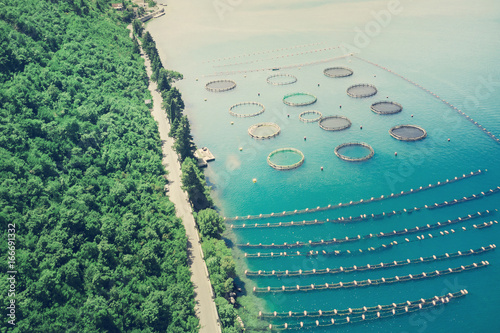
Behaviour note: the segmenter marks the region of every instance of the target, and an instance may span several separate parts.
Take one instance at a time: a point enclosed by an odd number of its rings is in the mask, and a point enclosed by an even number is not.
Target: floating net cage
[[[396,139],[403,141],[416,141],[424,139],[427,135],[427,132],[422,127],[415,125],[397,125],[399,126],[392,127],[389,131],[390,135]]]
[[[267,159],[267,163],[273,168],[279,170],[290,170],[296,168],[300,166],[304,163],[304,154],[300,151],[294,148],[282,148],[274,151],[269,154]]]
[[[281,129],[278,125],[274,123],[267,122],[265,123],[261,123],[255,124],[249,127],[248,132],[251,137],[255,139],[269,139],[274,137],[280,134]]]
[[[299,92],[300,93],[294,93],[285,95],[283,98],[283,103],[290,106],[303,106],[310,105],[316,102],[317,101],[317,97],[311,94],[307,93],[303,93]]]
[[[277,75],[272,75],[267,78],[266,80],[268,84],[277,85],[285,85],[292,84],[296,82],[297,82],[297,77],[294,76],[289,74],[275,74]]]
[[[216,81],[211,81],[207,83],[206,83],[205,87],[208,91],[215,92],[222,92],[230,90],[235,88],[236,86],[236,82],[231,80],[214,80]]]
[[[263,104],[256,102],[242,102],[233,105],[229,108],[229,112],[232,116],[239,117],[253,117],[259,115],[265,111],[265,108]]]
[[[366,143],[362,142],[351,142],[347,143],[344,143],[336,147],[334,152],[336,156],[343,160],[354,162],[364,161],[369,159],[373,157],[374,151],[372,147]]]
[[[401,112],[403,109],[402,105],[396,102],[388,101],[380,101],[382,102],[378,102],[371,104],[370,108],[373,112],[378,114],[385,115],[395,114]]]
[[[299,120],[303,122],[309,123],[318,121],[322,119],[322,113],[316,110],[307,110],[309,111],[305,111],[299,114]]]
[[[338,131],[343,130],[349,128],[352,124],[350,120],[347,117],[343,116],[328,116],[323,118],[319,121],[319,125],[323,130],[332,131]]]
[[[347,90],[347,94],[351,97],[356,98],[363,98],[370,97],[376,94],[377,93],[377,89],[374,85],[368,84],[358,84],[350,86]]]
[[[353,75],[353,70],[349,68],[345,67],[332,67],[330,68],[326,68],[323,72],[325,76],[333,78],[340,78],[347,77]]]

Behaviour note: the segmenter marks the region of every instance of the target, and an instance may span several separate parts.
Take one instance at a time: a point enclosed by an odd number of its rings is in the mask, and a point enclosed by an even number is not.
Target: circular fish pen
[[[368,84],[358,84],[350,86],[347,90],[347,95],[353,98],[365,98],[373,96],[377,93],[377,89],[374,85]]]
[[[236,82],[231,80],[214,80],[216,81],[211,81],[207,83],[206,83],[205,87],[207,91],[214,92],[222,92],[234,89],[236,86]]]
[[[309,123],[318,121],[322,119],[322,113],[316,110],[307,110],[309,111],[305,111],[299,114],[299,120],[306,123]]]
[[[399,126],[392,127],[389,131],[390,135],[394,138],[401,141],[416,141],[424,139],[427,135],[427,132],[422,127],[415,125],[397,125]]]
[[[362,142],[351,142],[347,143],[344,143],[336,147],[334,151],[336,156],[343,160],[353,162],[358,162],[367,160],[373,157],[374,153],[373,148],[369,144]]]
[[[257,139],[269,139],[274,137],[280,134],[281,129],[278,125],[274,123],[267,122],[265,123],[261,123],[255,124],[249,127],[248,132],[248,133],[252,138]]]
[[[347,117],[343,116],[330,116],[322,118],[319,122],[319,126],[324,130],[329,131],[340,131],[348,128],[351,127],[352,123],[351,122]]]
[[[371,111],[378,114],[382,115],[386,115],[395,114],[400,112],[403,110],[403,106],[400,104],[396,102],[388,101],[380,101],[382,102],[377,102],[372,104],[370,107]]]
[[[316,102],[317,101],[317,97],[311,94],[307,93],[303,93],[299,92],[300,93],[294,93],[285,95],[283,98],[283,103],[290,106],[303,106],[310,105]]]
[[[292,84],[296,82],[297,82],[297,77],[294,76],[289,74],[278,74],[274,75],[268,76],[266,80],[268,84],[279,86],[277,85],[285,85]]]
[[[229,112],[232,116],[239,117],[253,117],[259,115],[265,111],[265,108],[263,104],[256,102],[242,102],[233,105],[229,108]]]
[[[330,68],[326,68],[323,72],[325,76],[332,78],[340,78],[347,77],[353,75],[353,70],[349,68],[345,67],[332,67]]]
[[[300,166],[304,163],[304,154],[300,151],[294,148],[283,148],[272,151],[268,156],[267,162],[271,167],[277,170],[290,170],[296,168]]]

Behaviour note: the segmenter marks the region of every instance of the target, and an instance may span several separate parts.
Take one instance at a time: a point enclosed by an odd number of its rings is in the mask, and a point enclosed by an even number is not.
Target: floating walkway
[[[375,234],[371,233],[363,236],[359,235],[353,237],[335,238],[328,240],[321,239],[320,241],[296,242],[295,243],[271,244],[252,244],[248,243],[244,244],[237,244],[238,247],[243,248],[295,248],[309,246],[321,246],[335,244],[351,243],[356,241],[365,240],[373,238],[379,238],[401,236],[413,233],[422,232],[429,230],[446,227],[453,224],[464,222],[469,220],[494,214],[497,211],[492,211],[486,210],[486,211],[469,214],[468,215],[444,222],[438,222],[434,224],[427,224],[424,226],[418,226],[409,229],[407,228],[398,231],[394,230],[386,233],[382,232]]]
[[[311,257],[322,255],[323,256],[340,256],[362,254],[369,252],[377,252],[390,249],[395,246],[400,245],[405,243],[398,243],[397,241],[393,241],[388,244],[383,244],[377,247],[370,247],[366,249],[350,250],[346,250],[324,251],[326,250],[316,251],[312,250],[305,252],[296,251],[294,252],[273,252],[245,253],[245,258],[269,258],[292,257],[304,256]],[[439,234],[430,234],[426,235],[422,234],[417,236],[412,240],[405,238],[406,243],[417,242],[426,239],[426,237],[431,239],[456,233],[454,229],[440,231]],[[473,226],[474,229],[482,229],[499,223],[496,221],[490,221],[478,226],[476,225]],[[463,227],[457,231],[467,231],[467,227]]]
[[[428,93],[439,100],[458,113],[464,117],[487,135],[496,142],[500,144],[500,139],[494,135],[480,124],[462,111],[438,95],[434,93],[415,82],[387,68],[362,58],[358,56],[353,55],[353,57],[380,68],[401,78],[419,88]]]
[[[371,219],[378,220],[396,215],[409,214],[425,209],[431,210],[439,208],[442,208],[475,200],[500,192],[500,187],[497,188],[459,199],[455,199],[451,201],[445,201],[441,203],[436,203],[433,205],[425,205],[421,207],[407,208],[398,211],[394,210],[389,212],[385,212],[378,214],[361,214],[360,216],[345,218],[347,217],[340,217],[336,219],[316,220],[309,220],[273,223],[262,223],[235,225],[231,223],[230,228],[233,229],[269,228],[300,226],[306,226],[330,223],[340,223],[344,224],[369,220]]]
[[[408,309],[433,302],[433,301],[438,302],[442,299],[447,298],[461,297],[467,294],[467,290],[460,290],[459,292],[451,293],[441,296],[436,296],[426,299],[422,298],[418,300],[398,303],[393,303],[388,305],[366,306],[359,308],[352,308],[337,310],[338,309],[323,311],[322,310],[316,311],[312,311],[294,312],[290,311],[286,312],[264,312],[260,311],[257,317],[263,319],[286,318],[304,318],[333,317],[338,317],[363,314],[374,313],[382,311],[397,309],[403,309],[408,306]]]
[[[411,274],[403,276],[397,276],[372,280],[370,279],[358,281],[342,282],[327,284],[329,283],[321,284],[313,284],[301,286],[298,285],[294,286],[269,287],[262,288],[256,287],[252,288],[254,293],[273,293],[298,292],[317,291],[333,289],[340,289],[355,288],[397,283],[432,278],[450,274],[454,274],[485,267],[489,265],[489,261],[481,261],[481,262],[459,267],[442,270],[437,270],[429,272],[425,272],[418,274]]]
[[[270,324],[268,329],[272,331],[307,329],[336,326],[348,324],[352,324],[369,321],[377,320],[416,312],[417,311],[425,310],[446,304],[451,300],[459,298],[468,294],[467,290],[462,290],[455,293],[451,293],[441,297],[436,296],[430,300],[421,299],[420,303],[410,302],[408,301],[405,306],[400,306],[397,304],[393,303],[391,308],[379,306],[383,308],[378,311],[368,311],[365,313],[354,313],[354,308],[346,311],[352,311],[353,314],[347,316],[343,316],[336,319],[332,318],[328,321],[321,321],[317,320],[313,322],[304,322],[288,324],[288,323],[277,325]],[[321,310],[317,313],[324,313]],[[367,307],[363,307],[363,309],[368,309]]]
[[[265,271],[261,270],[255,271],[251,271],[245,270],[245,275],[251,277],[285,277],[308,276],[312,275],[335,274],[347,273],[383,269],[425,263],[440,261],[461,257],[481,254],[495,249],[497,245],[494,244],[486,246],[473,250],[473,249],[455,252],[450,254],[446,253],[441,255],[436,256],[436,255],[414,259],[409,259],[384,263],[362,265],[349,267],[327,268],[323,269],[303,270],[293,271],[289,270],[281,271]]]
[[[330,210],[363,204],[380,201],[388,199],[400,197],[434,188],[479,175],[483,173],[482,169],[468,174],[463,174],[462,176],[447,180],[443,182],[438,182],[435,184],[430,184],[427,186],[422,186],[416,189],[411,189],[408,191],[402,191],[396,194],[392,193],[388,196],[373,197],[367,200],[362,199],[358,201],[351,201],[348,203],[341,203],[334,205],[330,205],[323,207],[318,206],[318,207],[310,209],[308,208],[300,210],[289,211],[285,211],[281,213],[276,213],[253,215],[230,217],[225,217],[225,221],[242,220],[261,219],[275,217],[280,217],[301,214]]]

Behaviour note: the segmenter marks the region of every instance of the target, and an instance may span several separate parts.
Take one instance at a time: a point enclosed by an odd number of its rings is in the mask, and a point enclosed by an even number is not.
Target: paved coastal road
[[[188,248],[189,262],[191,273],[191,280],[194,286],[195,300],[195,308],[196,314],[200,321],[201,328],[200,333],[220,333],[221,329],[215,304],[213,298],[212,287],[208,277],[208,272],[203,257],[199,236],[196,228],[191,206],[188,200],[187,193],[181,189],[181,171],[177,153],[173,149],[173,139],[168,136],[170,129],[170,125],[166,118],[166,114],[161,108],[162,99],[160,93],[156,91],[157,86],[155,82],[150,81],[149,88],[152,94],[154,107],[151,113],[158,124],[159,133],[162,141],[163,161],[163,165],[168,172],[169,188],[169,197],[176,207],[177,216],[181,218],[185,227],[188,240]],[[149,61],[146,56],[142,56],[145,60],[146,68],[148,76],[151,76],[151,66]]]

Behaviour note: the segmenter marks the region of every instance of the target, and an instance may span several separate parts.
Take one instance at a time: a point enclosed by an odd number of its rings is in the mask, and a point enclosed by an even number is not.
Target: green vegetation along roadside
[[[222,238],[225,228],[224,220],[214,209],[214,203],[212,198],[203,173],[198,166],[194,154],[195,149],[187,116],[183,114],[184,104],[180,92],[169,84],[167,89],[160,89],[163,100],[162,107],[165,111],[171,126],[170,134],[175,140],[174,148],[179,155],[179,159],[182,163],[182,178],[183,188],[188,194],[193,208],[205,258],[210,280],[215,293],[215,301],[220,319],[223,333],[234,333],[246,330],[243,323],[250,322],[251,326],[261,330],[266,324],[255,319],[258,310],[253,301],[253,296],[240,295],[234,284],[236,277],[236,265],[231,251]],[[153,74],[152,79],[156,80],[160,88],[160,80],[164,80],[169,83],[183,76],[178,73],[165,70],[162,65],[154,40],[148,31],[145,31],[140,21],[135,20],[133,24],[134,32],[142,41],[143,48],[151,61]]]
[[[199,326],[194,311],[193,290],[187,260],[185,229],[175,214],[175,207],[164,194],[165,180],[157,126],[144,102],[151,97],[147,89],[148,81],[137,45],[130,37],[124,21],[130,20],[130,11],[115,12],[107,0],[24,0],[2,0],[0,15],[0,220],[5,231],[15,224],[15,239],[8,245],[6,232],[2,232],[0,248],[2,254],[0,287],[3,308],[15,304],[14,325],[8,323],[5,314],[0,326],[1,332],[198,332]],[[15,253],[12,265],[5,259],[13,247]],[[16,271],[14,281],[5,279],[6,271]]]

